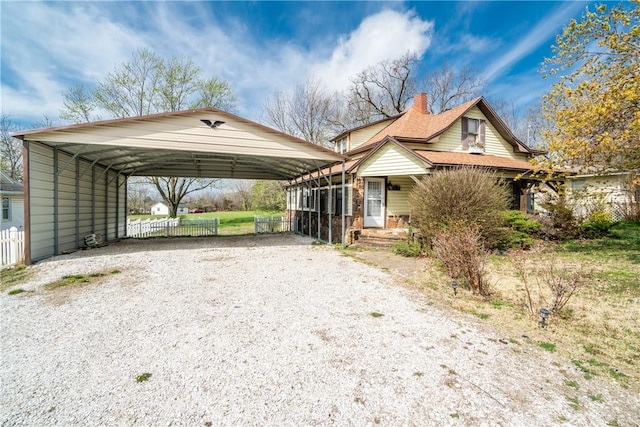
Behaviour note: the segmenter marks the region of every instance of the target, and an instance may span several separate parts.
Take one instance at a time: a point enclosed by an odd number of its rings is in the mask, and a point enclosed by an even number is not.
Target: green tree
[[[135,52],[130,60],[118,66],[101,81],[97,82],[95,89],[89,90],[82,86],[77,86],[68,90],[64,95],[63,107],[60,115],[62,119],[78,123],[99,119],[97,114],[104,114],[109,118],[122,118],[201,107],[213,107],[231,110],[235,107],[235,98],[228,84],[216,78],[203,78],[201,69],[189,59],[172,57],[166,60],[147,48]],[[149,177],[146,181],[153,185],[170,208],[170,216],[175,218],[179,205],[185,196],[213,185],[217,180],[209,179],[166,177]]]
[[[259,180],[253,185],[252,192],[253,197],[252,202],[253,209],[278,212],[284,211],[286,207],[286,195],[282,183],[275,181],[269,181]]]
[[[546,59],[542,70],[546,77],[559,76],[558,82],[552,85],[550,92],[544,98],[543,111],[552,125],[545,134],[550,154],[547,166],[557,164],[585,169],[594,167],[612,170],[638,170],[640,166],[640,0],[632,0],[611,8],[604,4],[597,6],[593,12],[587,9],[579,21],[573,19],[557,37],[555,44],[552,48],[554,55]]]

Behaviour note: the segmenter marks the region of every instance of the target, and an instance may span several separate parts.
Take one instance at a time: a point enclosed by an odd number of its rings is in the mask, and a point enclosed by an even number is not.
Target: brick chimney
[[[414,105],[413,103],[414,108],[418,110],[419,112],[424,114],[428,114],[428,99],[427,94],[423,92],[418,94],[414,96]]]

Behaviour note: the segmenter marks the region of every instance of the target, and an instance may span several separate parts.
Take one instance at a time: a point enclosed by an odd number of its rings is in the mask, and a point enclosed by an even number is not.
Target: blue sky
[[[191,58],[209,76],[216,76],[229,82],[238,99],[237,113],[252,120],[263,120],[262,104],[274,91],[285,90],[314,76],[322,79],[330,90],[346,90],[351,76],[370,65],[414,50],[428,66],[439,67],[445,60],[454,67],[471,66],[485,76],[487,84],[483,94],[490,99],[506,99],[523,108],[539,99],[548,89],[550,82],[543,79],[538,71],[545,56],[551,56],[550,47],[555,37],[572,18],[578,18],[592,2],[475,1],[369,2],[287,2],[283,1],[179,2],[21,2],[1,1],[1,111],[22,125],[40,122],[45,115],[57,121],[65,90],[77,84],[90,86],[119,64],[129,59],[135,50],[148,47],[164,57],[182,56]]]

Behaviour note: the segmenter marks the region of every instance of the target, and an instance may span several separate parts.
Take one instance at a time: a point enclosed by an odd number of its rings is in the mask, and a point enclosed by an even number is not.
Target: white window
[[[11,219],[11,207],[10,198],[6,197],[2,199],[2,219],[7,221]]]
[[[478,136],[479,134],[480,125],[480,121],[476,119],[468,119],[468,131],[469,135],[471,135]],[[474,139],[476,138],[471,138]]]
[[[343,154],[348,151],[348,139],[349,138],[345,137],[335,142],[335,151],[341,154]]]

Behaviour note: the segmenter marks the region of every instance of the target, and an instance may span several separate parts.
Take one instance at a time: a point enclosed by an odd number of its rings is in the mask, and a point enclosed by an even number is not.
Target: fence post
[[[18,231],[16,227],[11,227],[9,231],[9,236],[10,240],[9,259],[10,265],[15,265],[18,261],[18,252],[19,248],[18,237]]]

